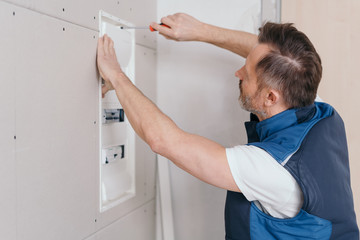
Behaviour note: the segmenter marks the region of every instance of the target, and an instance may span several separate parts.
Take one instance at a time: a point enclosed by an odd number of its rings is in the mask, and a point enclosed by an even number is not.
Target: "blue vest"
[[[274,240],[284,239],[288,240],[295,239],[299,240],[320,239],[353,240],[359,240],[359,232],[355,216],[351,186],[346,136],[343,122],[340,116],[330,105],[323,103],[316,103],[310,106],[298,109],[290,109],[263,121],[259,122],[253,114],[250,122],[244,123],[247,130],[249,144],[262,148],[281,164],[285,167],[296,180],[303,192],[304,202],[300,211],[294,218],[286,219],[280,219],[272,217],[259,210],[255,204],[247,200],[242,193],[228,191],[225,208],[226,240]],[[288,161],[284,162],[291,154],[293,154]]]

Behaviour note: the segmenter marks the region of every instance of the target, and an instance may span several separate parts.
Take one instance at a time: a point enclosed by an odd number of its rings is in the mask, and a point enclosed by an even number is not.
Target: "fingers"
[[[167,24],[166,25],[170,26],[168,27],[167,27],[161,25],[154,22],[153,21],[150,25],[150,26],[158,31],[158,32],[166,37],[167,36],[171,38],[173,38],[173,30],[170,28],[169,27],[172,27],[171,26]]]
[[[175,24],[175,20],[176,20],[174,16],[172,15],[168,15],[170,16],[164,17],[161,19],[161,22],[171,27]]]
[[[173,30],[171,30],[175,27],[176,23],[176,16],[174,15],[168,15],[167,17],[163,17],[160,22],[170,27],[167,27],[163,26],[154,22],[151,23],[150,26],[155,29],[161,34],[168,37],[173,38]]]
[[[108,87],[104,85],[103,87],[102,85],[102,97],[106,96],[105,95],[109,90],[109,88]]]
[[[105,55],[103,56],[110,55],[115,55],[114,43],[112,39],[105,34],[103,37],[99,38],[98,43],[98,52],[97,50],[98,56],[100,56]]]
[[[98,42],[97,55],[100,56],[103,54],[104,50],[103,51],[103,46],[104,42],[103,41],[103,37],[102,37],[98,39]]]
[[[151,27],[157,30],[157,29],[160,25],[154,22],[151,22],[150,25]]]
[[[171,40],[175,40],[175,39],[168,36],[159,32],[159,34],[166,38],[166,39]]]
[[[156,29],[159,33],[163,35],[167,38],[178,41],[190,41],[198,39],[198,32],[197,28],[203,28],[201,24],[198,20],[194,18],[189,15],[182,13],[175,13],[177,14],[167,16],[162,18],[161,21],[164,24],[170,27],[170,28],[165,27],[158,24],[152,23],[152,27]]]
[[[105,56],[108,55],[109,55],[109,39],[107,35],[106,34],[102,37],[104,38],[104,45],[103,43],[104,47],[104,50]]]
[[[115,55],[114,43],[112,39],[110,39],[109,53],[112,55]]]
[[[159,25],[158,29],[157,29],[160,34],[165,35],[171,38],[172,38],[176,37],[174,35],[174,31],[170,28]]]
[[[103,37],[99,38],[98,43],[98,49],[97,64],[100,75],[104,81],[104,85],[102,87],[102,97],[104,97],[107,92],[114,89],[113,84],[112,86],[112,81],[115,81],[119,73],[123,72],[122,71],[117,59],[114,47],[114,42],[110,37],[105,34]]]

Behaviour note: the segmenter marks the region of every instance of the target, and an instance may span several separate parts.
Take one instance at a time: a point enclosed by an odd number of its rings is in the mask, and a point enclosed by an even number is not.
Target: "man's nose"
[[[241,80],[242,80],[241,75],[241,69],[239,69],[239,70],[235,72],[235,76]]]

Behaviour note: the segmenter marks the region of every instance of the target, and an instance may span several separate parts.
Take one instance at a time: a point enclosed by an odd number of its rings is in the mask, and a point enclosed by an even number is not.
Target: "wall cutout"
[[[110,91],[101,99],[101,93],[102,81],[99,81],[100,111],[99,122],[101,122],[100,126],[100,152],[101,156],[99,157],[101,186],[100,187],[100,211],[102,212],[128,200],[136,196],[135,181],[135,134],[131,126],[127,120],[122,107],[117,98],[115,91]],[[123,71],[131,80],[134,84],[135,62],[135,37],[134,30],[130,29],[121,29],[121,27],[130,27],[134,25],[100,10],[99,15],[99,24],[100,36],[107,34],[114,42],[114,46],[117,57]]]

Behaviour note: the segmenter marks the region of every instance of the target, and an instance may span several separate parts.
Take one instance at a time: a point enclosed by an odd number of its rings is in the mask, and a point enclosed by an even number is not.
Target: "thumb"
[[[157,31],[159,26],[160,26],[160,25],[154,22],[151,22],[150,25],[150,27]]]
[[[102,87],[102,96],[104,96],[109,90],[109,88],[105,85],[103,86]]]

